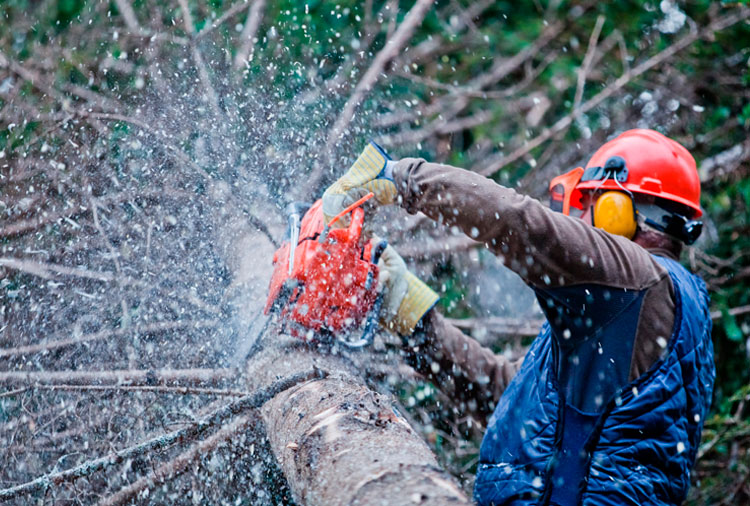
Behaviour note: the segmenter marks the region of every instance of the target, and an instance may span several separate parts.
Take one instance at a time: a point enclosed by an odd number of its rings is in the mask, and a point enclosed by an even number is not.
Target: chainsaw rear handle
[[[341,339],[337,339],[337,342],[350,350],[361,349],[372,344],[374,335],[380,315],[384,299],[384,295],[382,290],[377,296],[367,316],[363,333],[359,340],[355,341],[348,341]],[[387,241],[381,240],[372,248],[371,261],[373,264],[377,264],[381,255],[387,246]],[[371,270],[365,284],[365,289],[368,290],[372,289],[374,281],[374,276]]]

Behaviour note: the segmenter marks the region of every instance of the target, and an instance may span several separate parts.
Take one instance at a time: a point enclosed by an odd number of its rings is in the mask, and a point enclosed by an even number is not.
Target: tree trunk
[[[363,377],[363,368],[330,347],[308,345],[298,339],[280,334],[272,325],[262,333],[260,344],[252,342],[261,325],[259,309],[265,301],[274,246],[260,238],[257,232],[241,222],[230,222],[218,238],[225,252],[225,260],[233,276],[233,286],[248,288],[237,290],[235,300],[237,333],[249,338],[235,349],[235,359],[239,365],[250,347],[252,355],[245,365],[248,391],[256,391],[301,372],[305,373],[316,368],[325,372],[325,377],[308,381],[283,391],[265,403],[261,411],[270,445],[296,502],[301,505],[397,504],[469,504],[469,500],[451,476],[440,468],[434,455],[420,436],[397,411],[390,397],[370,390]],[[357,361],[367,360],[368,349],[352,354]],[[237,216],[226,205],[226,216]],[[272,216],[272,209],[258,214]]]
[[[287,376],[317,368],[326,372],[326,377],[305,382],[282,392],[265,404],[261,411],[271,447],[298,503],[311,505],[386,504],[468,504],[469,500],[450,475],[441,469],[430,449],[395,407],[390,397],[370,390],[354,364],[345,357],[337,354],[335,349],[309,346],[294,338],[278,335],[273,330],[267,333],[263,347],[248,362],[249,389],[255,390],[277,381],[280,375]]]

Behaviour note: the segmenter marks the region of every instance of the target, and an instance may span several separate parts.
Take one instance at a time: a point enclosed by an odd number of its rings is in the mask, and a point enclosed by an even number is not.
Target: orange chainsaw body
[[[291,334],[306,340],[318,340],[325,335],[339,336],[361,327],[375,303],[378,268],[372,261],[372,241],[363,241],[361,236],[365,212],[359,207],[353,209],[349,228],[326,230],[322,207],[322,200],[318,200],[305,214],[300,223],[298,242],[294,245],[287,241],[275,252],[273,260],[274,269],[269,288],[269,294],[264,312],[278,311],[282,323]],[[289,268],[291,247],[295,248],[292,269]]]

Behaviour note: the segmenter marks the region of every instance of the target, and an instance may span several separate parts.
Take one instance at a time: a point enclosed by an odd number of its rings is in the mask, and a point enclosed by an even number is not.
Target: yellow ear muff
[[[593,220],[595,227],[602,229],[612,234],[623,236],[631,239],[635,234],[637,226],[637,222],[632,200],[630,196],[624,193],[616,191],[608,191],[599,196],[594,205]]]

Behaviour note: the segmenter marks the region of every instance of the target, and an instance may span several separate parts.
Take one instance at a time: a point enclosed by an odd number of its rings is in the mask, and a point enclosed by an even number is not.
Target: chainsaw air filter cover
[[[365,211],[358,207],[352,211],[352,218],[348,228],[326,230],[322,207],[322,200],[318,200],[306,213],[301,221],[297,244],[286,242],[275,252],[273,260],[274,268],[264,313],[277,312],[282,323],[291,334],[306,340],[316,340],[327,334],[337,336],[360,328],[375,303],[378,266],[370,261],[372,257],[372,241],[363,242],[361,237]],[[294,256],[290,255],[291,247],[295,247]],[[290,259],[294,264],[289,268]]]

